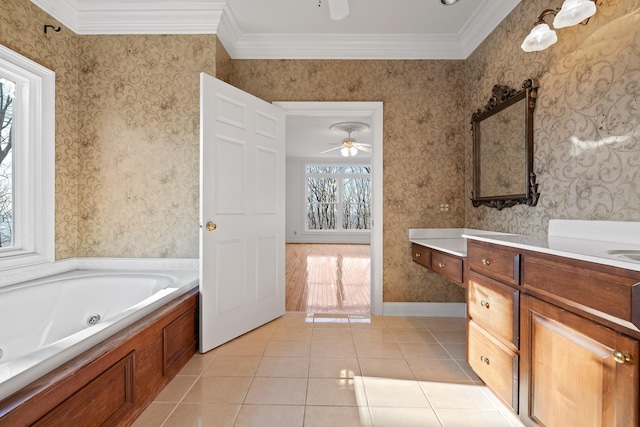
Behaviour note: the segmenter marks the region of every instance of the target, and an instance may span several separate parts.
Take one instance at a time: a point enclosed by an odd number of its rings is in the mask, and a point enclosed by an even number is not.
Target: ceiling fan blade
[[[332,20],[341,20],[345,18],[345,17],[349,15],[349,7],[348,0],[327,0],[329,9],[330,16]]]
[[[331,151],[337,150],[342,148],[342,146],[337,146],[339,147],[335,147],[321,152],[318,154],[322,154],[327,153]]]
[[[363,143],[355,142],[354,145],[362,146],[367,147],[371,147],[371,144],[365,143]]]
[[[356,144],[353,146],[359,150],[369,153],[371,153],[371,148],[368,147],[364,145],[358,144]]]

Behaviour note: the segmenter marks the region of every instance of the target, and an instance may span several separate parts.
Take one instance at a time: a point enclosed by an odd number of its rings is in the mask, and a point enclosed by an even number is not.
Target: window
[[[307,186],[306,231],[326,230],[333,231],[346,231],[369,230],[371,226],[371,167],[367,166],[306,166],[306,173]]]
[[[54,134],[55,76],[53,72],[0,45],[0,269],[53,261],[54,229]]]

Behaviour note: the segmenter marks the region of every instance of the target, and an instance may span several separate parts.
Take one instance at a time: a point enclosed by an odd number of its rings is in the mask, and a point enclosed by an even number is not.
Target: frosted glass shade
[[[351,157],[356,155],[358,151],[355,147],[344,147],[340,149],[342,156],[347,157]]]
[[[590,0],[565,0],[560,10],[557,14],[553,22],[553,26],[556,28],[561,28],[576,25],[588,18],[592,16],[596,13],[596,3]]]
[[[558,39],[555,31],[551,30],[549,26],[545,23],[536,25],[522,43],[521,48],[526,52],[530,52],[543,50],[556,43]]]
[[[331,20],[341,20],[348,16],[350,11],[349,12],[349,7],[348,0],[328,0],[328,4],[330,16]]]

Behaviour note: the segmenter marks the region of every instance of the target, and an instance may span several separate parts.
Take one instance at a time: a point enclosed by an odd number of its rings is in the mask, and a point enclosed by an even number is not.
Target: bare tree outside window
[[[371,228],[371,168],[362,166],[307,166],[307,230],[366,230]]]
[[[343,215],[343,229],[354,229],[359,230],[370,229],[371,213],[371,180],[368,178],[348,178],[343,181],[344,194]]]
[[[12,168],[13,124],[13,104],[16,86],[15,82],[0,77],[0,247],[9,247],[13,246],[13,172]]]

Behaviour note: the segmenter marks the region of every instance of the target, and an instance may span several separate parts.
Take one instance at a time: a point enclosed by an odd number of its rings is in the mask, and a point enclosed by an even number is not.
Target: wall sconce
[[[581,24],[586,25],[590,17],[594,15],[596,11],[596,0],[565,0],[560,9],[546,9],[541,12],[531,31],[522,43],[521,48],[526,52],[540,51],[545,49],[556,43],[558,39],[555,30],[554,32],[544,20],[548,15],[555,15],[553,25],[556,29]]]

